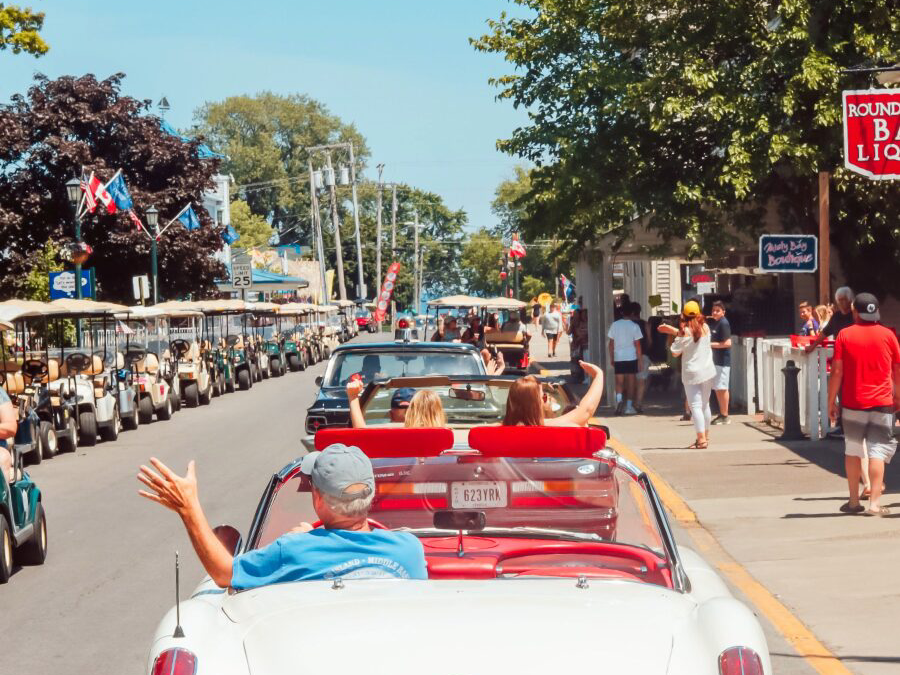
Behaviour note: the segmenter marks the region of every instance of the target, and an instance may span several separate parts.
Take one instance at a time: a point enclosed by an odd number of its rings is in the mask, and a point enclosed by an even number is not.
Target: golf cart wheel
[[[140,398],[138,405],[137,412],[139,423],[144,424],[149,424],[153,418],[153,409],[151,397],[147,395]]]
[[[13,556],[12,533],[4,515],[0,513],[0,584],[4,584],[8,581],[12,571],[13,563]]]
[[[80,437],[80,444],[83,446],[95,446],[98,436],[98,430],[95,412],[87,410],[79,413]]]
[[[235,383],[233,378],[231,379],[226,380],[225,385],[225,391],[228,393],[234,393],[235,391]]]
[[[326,345],[323,349],[322,360],[328,360],[330,357],[331,352],[330,347]]]
[[[172,404],[172,409],[173,413],[181,410],[181,399],[180,395],[176,394],[173,388],[170,388],[169,396],[171,400]]]
[[[124,429],[129,430],[136,430],[140,424],[139,405],[139,401],[135,399],[132,412],[129,416],[122,418],[122,424]]]
[[[201,391],[199,394],[199,401],[201,405],[209,405],[211,401],[212,396],[214,387],[210,385],[206,392]]]
[[[118,407],[118,405],[115,405],[113,411],[113,417],[110,425],[102,428],[101,431],[101,435],[104,441],[109,442],[113,442],[117,440],[122,423]]]
[[[74,417],[69,417],[67,425],[67,434],[64,436],[58,437],[59,449],[64,452],[74,452],[77,450],[78,440],[78,433],[76,423]]]
[[[283,375],[281,363],[280,359],[275,358],[270,361],[270,367],[272,375],[276,377]]]
[[[183,394],[184,394],[184,401],[188,408],[196,408],[199,404],[200,400],[199,385],[195,382],[191,382],[185,386]]]
[[[269,379],[274,373],[275,375],[276,370],[271,361],[269,363],[269,367],[264,369],[260,367],[260,373],[261,379]]]
[[[18,551],[22,563],[30,565],[41,565],[45,562],[47,553],[47,531],[45,514],[41,503],[39,501],[34,516],[34,531],[31,539],[21,545]]]
[[[164,404],[156,412],[157,420],[164,421],[170,420],[174,412],[173,396],[170,394],[166,399]]]
[[[40,421],[40,434],[42,455],[44,459],[49,459],[55,456],[59,452],[57,433],[52,423],[47,421]]]
[[[243,369],[237,372],[238,385],[241,390],[246,390],[250,389],[252,383],[251,380],[251,376],[249,370]]]

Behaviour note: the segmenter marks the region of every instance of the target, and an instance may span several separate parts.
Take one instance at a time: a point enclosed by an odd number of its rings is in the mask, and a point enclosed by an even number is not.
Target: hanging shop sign
[[[818,264],[818,256],[817,237],[813,235],[767,234],[761,236],[759,242],[759,268],[766,272],[792,273],[809,272],[816,272]]]
[[[848,169],[873,179],[900,179],[900,91],[892,90],[843,91],[844,162]]]

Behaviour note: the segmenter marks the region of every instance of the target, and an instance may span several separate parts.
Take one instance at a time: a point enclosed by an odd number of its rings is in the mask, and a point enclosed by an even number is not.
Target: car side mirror
[[[318,386],[322,386],[323,382],[324,381],[322,376],[316,376],[315,380],[315,384]]]
[[[455,511],[443,510],[434,512],[433,519],[433,524],[436,529],[463,531],[483,531],[486,525],[485,511]]]
[[[228,525],[219,525],[212,530],[217,538],[223,545],[228,552],[233,556],[238,554],[242,546],[242,537],[238,530],[232,526]]]

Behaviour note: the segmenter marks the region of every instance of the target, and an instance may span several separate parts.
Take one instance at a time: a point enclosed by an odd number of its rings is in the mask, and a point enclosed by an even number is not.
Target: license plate
[[[507,485],[501,481],[478,481],[476,482],[452,482],[451,487],[451,506],[455,509],[501,508],[507,506]]]

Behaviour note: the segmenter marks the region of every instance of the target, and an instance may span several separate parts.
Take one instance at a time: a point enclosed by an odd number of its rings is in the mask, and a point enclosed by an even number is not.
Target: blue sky
[[[523,112],[494,99],[496,91],[486,79],[509,72],[509,66],[498,56],[475,53],[467,39],[484,33],[486,19],[517,8],[505,0],[318,0],[270,0],[266,2],[187,0],[99,3],[82,0],[19,0],[47,14],[43,33],[51,51],[41,58],[0,52],[0,100],[6,102],[13,93],[25,92],[35,71],[52,77],[91,72],[102,78],[119,71],[127,74],[123,91],[132,96],[157,100],[165,93],[172,107],[167,117],[176,127],[189,127],[194,109],[206,101],[266,90],[282,93],[305,93],[323,102],[345,121],[355,123],[368,140],[372,155],[367,178],[375,178],[374,164],[384,162],[384,180],[405,182],[439,193],[451,208],[465,208],[473,228],[495,223],[489,207],[497,182],[511,176],[516,160],[496,151],[494,143],[527,120]]]

